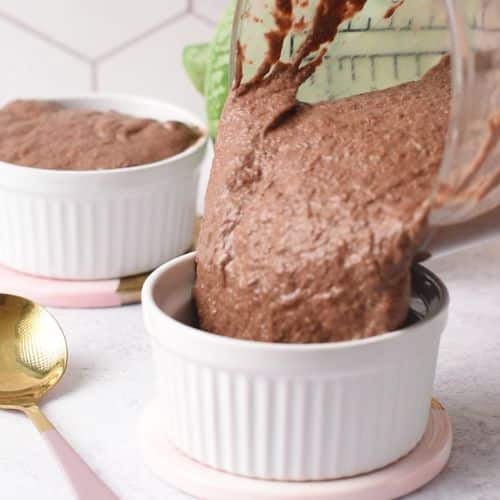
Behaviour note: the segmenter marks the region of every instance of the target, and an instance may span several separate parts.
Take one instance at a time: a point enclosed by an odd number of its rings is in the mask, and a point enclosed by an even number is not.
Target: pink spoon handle
[[[59,460],[62,467],[69,479],[79,500],[119,500],[117,496],[104,484],[76,452],[72,448],[60,434],[54,429],[50,429],[42,434],[48,444]]]

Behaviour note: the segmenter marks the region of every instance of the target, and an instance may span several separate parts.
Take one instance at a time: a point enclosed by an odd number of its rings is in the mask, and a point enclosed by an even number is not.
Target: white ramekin
[[[334,344],[300,345],[281,345],[236,340],[207,333],[196,328],[195,313],[192,301],[192,288],[195,275],[194,253],[168,262],[149,277],[143,289],[143,307],[146,326],[151,336],[156,369],[158,407],[162,413],[166,433],[173,444],[190,457],[214,468],[240,475],[266,479],[299,481],[332,479],[357,475],[383,467],[409,453],[422,438],[429,416],[440,338],[447,320],[448,294],[440,280],[422,267],[417,267],[414,274],[414,305],[424,311],[424,319],[399,331],[364,340]]]
[[[0,162],[0,263],[12,269],[30,274],[52,278],[90,280],[118,278],[150,271],[162,263],[188,250],[192,242],[196,209],[196,199],[199,170],[207,140],[206,133],[196,144],[177,156],[148,165],[115,170],[77,171],[57,171],[26,167]],[[113,110],[137,116],[166,120],[178,120],[204,129],[203,123],[194,115],[176,106],[164,102],[144,98],[113,95],[94,95],[71,98],[50,99],[69,107],[83,107],[102,110]]]

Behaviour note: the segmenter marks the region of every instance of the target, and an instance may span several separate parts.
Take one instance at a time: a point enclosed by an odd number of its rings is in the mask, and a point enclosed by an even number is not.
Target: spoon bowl
[[[43,308],[24,298],[0,294],[0,407],[20,407],[32,404],[37,402],[60,381],[66,370],[68,359],[68,351],[66,341],[62,329],[54,318]]]

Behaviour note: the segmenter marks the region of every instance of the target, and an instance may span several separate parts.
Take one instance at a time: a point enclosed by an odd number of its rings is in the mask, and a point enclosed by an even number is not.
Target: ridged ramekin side
[[[156,399],[166,435],[172,443],[190,457],[214,468],[249,477],[293,481],[334,479],[362,474],[385,466],[408,454],[418,443],[424,434],[430,411],[440,340],[447,322],[449,299],[445,285],[429,271],[417,266],[414,271],[414,292],[426,309],[420,320],[398,331],[367,339],[325,344],[276,344],[238,340],[208,333],[196,328],[196,315],[192,298],[192,289],[195,278],[195,254],[189,254],[175,259],[156,270],[145,283],[142,293],[145,325],[151,337],[156,373]]]
[[[395,461],[411,451],[417,445],[425,430],[430,408],[439,339],[429,342],[427,357],[412,360],[405,357],[391,365],[365,371],[360,366],[349,375],[321,374],[304,377],[267,375],[256,372],[236,372],[197,362],[166,350],[164,346],[153,340],[156,356],[159,400],[165,416],[166,429],[172,443],[189,456],[212,467],[241,475],[266,479],[289,480],[320,480],[351,476],[376,469]]]
[[[166,174],[167,182],[124,189],[109,189],[96,195],[92,193],[92,184],[83,182],[79,193],[68,195],[51,191],[47,193],[8,189],[0,186],[0,262],[8,267],[25,273],[52,278],[91,280],[123,277],[149,271],[164,262],[186,251],[192,243],[196,210],[196,189],[198,173],[198,168],[190,172],[169,178],[168,169]]]

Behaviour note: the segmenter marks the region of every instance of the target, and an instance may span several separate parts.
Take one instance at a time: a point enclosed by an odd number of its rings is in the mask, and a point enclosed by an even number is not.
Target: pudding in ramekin
[[[381,468],[400,459],[414,449],[422,438],[429,418],[440,339],[447,321],[449,298],[445,285],[431,272],[420,266],[414,267],[411,312],[405,326],[397,331],[362,340],[319,344],[280,344],[240,340],[208,333],[198,329],[192,292],[195,276],[194,254],[189,254],[163,265],[148,278],[142,294],[145,323],[151,337],[157,377],[156,408],[163,420],[165,433],[176,447],[193,459],[211,467],[235,474],[263,479],[296,481],[333,479],[358,475]]]
[[[51,278],[71,280],[101,280],[128,276],[150,271],[162,263],[188,250],[192,243],[196,210],[196,195],[199,170],[207,142],[206,133],[201,132],[199,138],[185,150],[169,158],[144,165],[109,170],[105,169],[83,170],[59,170],[21,166],[0,161],[0,263],[16,271]],[[174,105],[150,99],[115,95],[101,95],[58,99],[51,100],[68,108],[85,108],[104,111],[111,110],[141,118],[182,122],[203,131],[204,125],[196,116]]]

